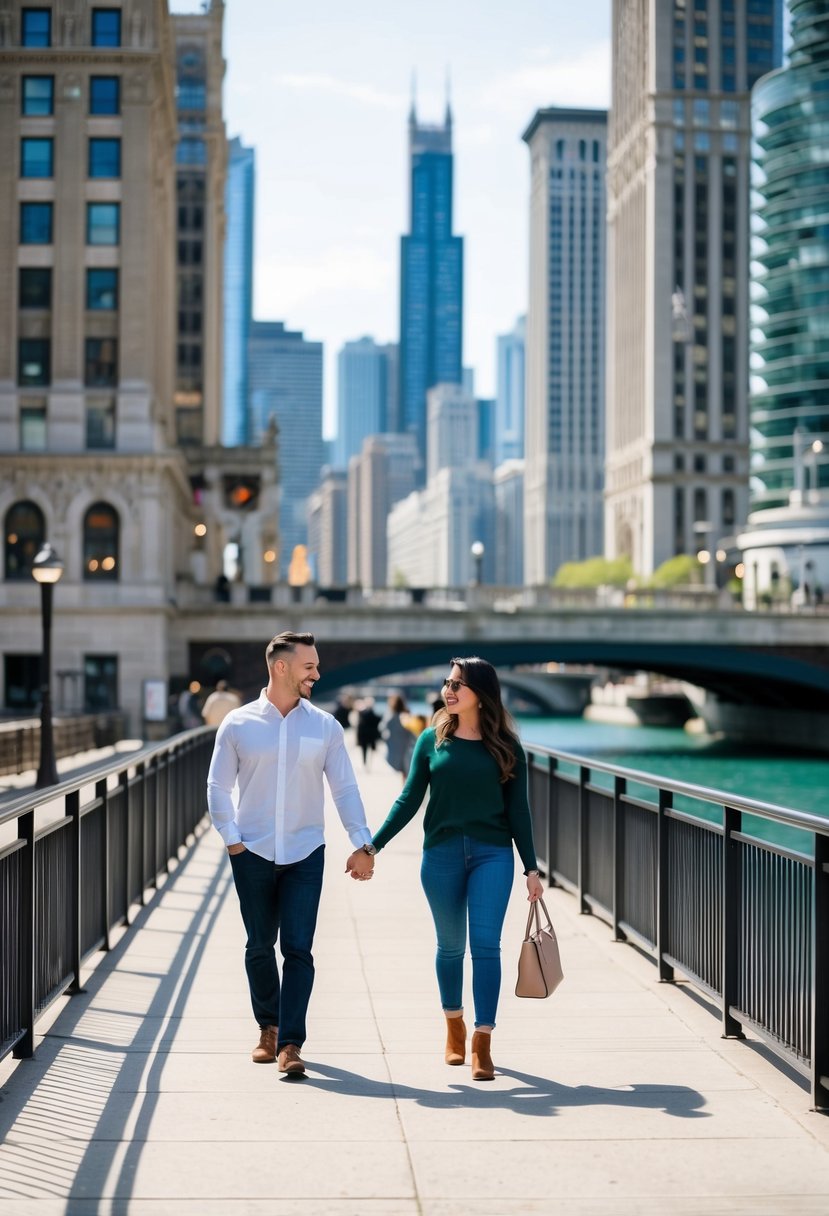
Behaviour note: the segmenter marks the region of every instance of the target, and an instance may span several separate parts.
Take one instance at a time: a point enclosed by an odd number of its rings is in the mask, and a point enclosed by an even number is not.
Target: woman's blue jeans
[[[278,1051],[289,1042],[302,1047],[306,1036],[306,1015],[314,980],[312,949],[322,885],[325,849],[321,845],[306,858],[295,864],[278,865],[250,851],[229,855],[247,936],[245,962],[254,1017],[260,1026],[279,1026]],[[281,984],[275,954],[277,936],[283,960]]]
[[[434,920],[437,938],[436,971],[442,1007],[449,1011],[463,1008],[463,964],[466,948],[468,920],[473,983],[475,1026],[494,1026],[501,984],[500,938],[514,875],[513,847],[487,844],[470,837],[458,835],[423,851],[421,880]]]

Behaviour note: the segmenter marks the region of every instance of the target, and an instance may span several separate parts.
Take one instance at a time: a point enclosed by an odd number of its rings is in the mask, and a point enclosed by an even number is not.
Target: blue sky
[[[495,340],[526,309],[529,157],[520,136],[537,108],[549,105],[608,106],[610,91],[610,0],[512,0],[347,0],[227,0],[225,26],[225,111],[228,133],[255,147],[257,158],[255,312],[257,319],[278,319],[325,343],[326,432],[330,433],[334,417],[336,353],[345,340],[368,334],[381,341],[397,340],[399,240],[407,222],[406,129],[412,74],[416,72],[418,115],[424,122],[442,119],[448,67],[455,120],[455,231],[466,238],[464,362],[475,368],[480,396],[494,392]],[[174,0],[173,11],[195,11],[199,4]]]

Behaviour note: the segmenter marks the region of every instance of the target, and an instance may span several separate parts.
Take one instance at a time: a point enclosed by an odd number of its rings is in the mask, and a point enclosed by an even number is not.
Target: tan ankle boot
[[[473,1033],[471,1048],[472,1079],[480,1081],[493,1080],[495,1076],[495,1071],[490,1052],[491,1044],[491,1034],[477,1031]]]
[[[466,1028],[462,1016],[450,1017],[446,1016],[447,1035],[445,1057],[446,1065],[463,1065],[465,1061],[466,1035]]]
[[[254,1063],[272,1063],[276,1061],[276,1052],[278,1028],[274,1026],[261,1026],[260,1031],[260,1039],[258,1044],[252,1051],[251,1058]]]

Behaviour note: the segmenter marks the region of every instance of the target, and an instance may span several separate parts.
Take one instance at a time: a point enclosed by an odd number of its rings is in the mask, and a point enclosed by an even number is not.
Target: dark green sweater
[[[505,783],[499,782],[499,766],[481,741],[452,738],[435,747],[435,728],[428,728],[419,737],[415,747],[407,782],[385,821],[372,839],[379,851],[416,815],[429,788],[429,799],[424,818],[424,848],[428,849],[455,835],[467,835],[488,844],[511,846],[514,841],[526,872],[537,868],[529,804],[526,755],[519,744],[516,751],[517,762],[511,778]]]

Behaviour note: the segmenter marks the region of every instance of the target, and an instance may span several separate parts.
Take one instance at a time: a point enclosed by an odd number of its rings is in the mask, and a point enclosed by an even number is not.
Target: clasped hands
[[[345,872],[350,874],[353,880],[364,881],[372,878],[374,869],[374,857],[368,854],[361,848],[354,851],[347,859]]]

